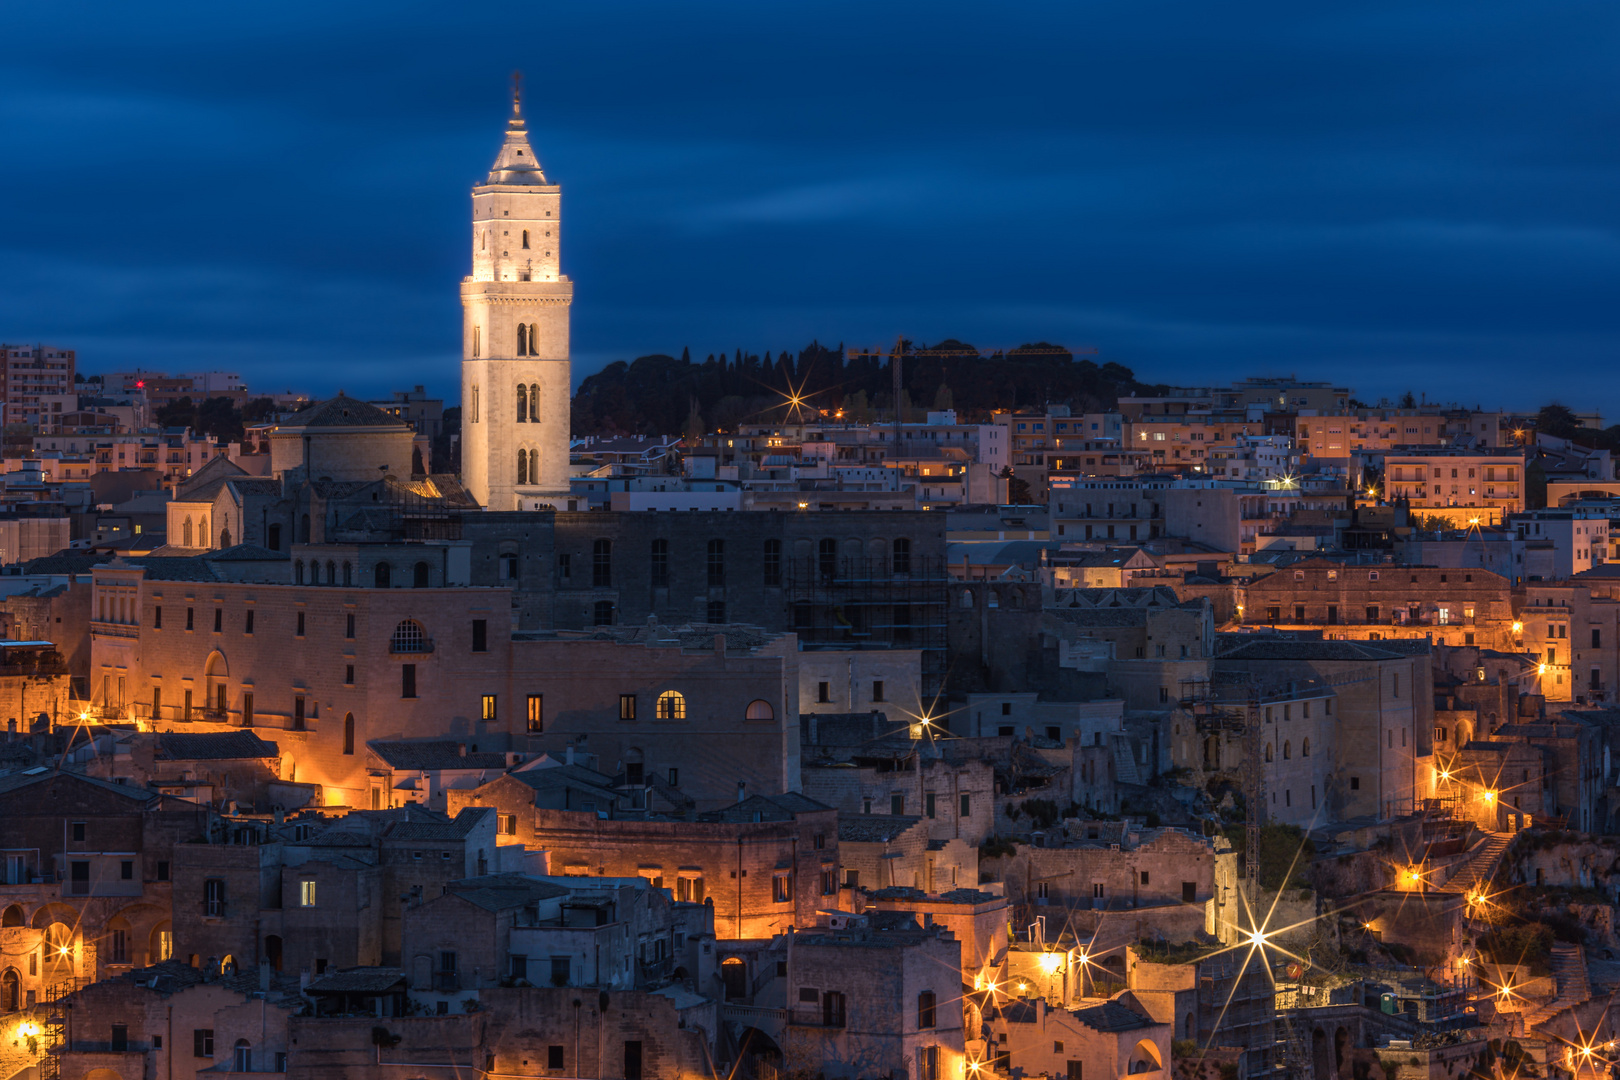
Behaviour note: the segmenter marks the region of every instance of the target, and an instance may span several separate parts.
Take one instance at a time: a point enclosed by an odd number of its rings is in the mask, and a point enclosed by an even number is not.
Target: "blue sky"
[[[84,371],[144,368],[239,370],[255,388],[380,393],[418,381],[453,399],[459,343],[458,281],[468,268],[468,187],[486,171],[500,141],[510,71],[522,68],[535,147],[565,196],[564,270],[575,279],[575,380],[608,362],[654,352],[795,350],[812,339],[853,344],[960,337],[986,348],[1040,339],[1093,347],[1148,380],[1199,384],[1266,372],[1349,381],[1368,400],[1410,389],[1469,404],[1532,408],[1554,397],[1620,421],[1620,7],[1610,2],[1119,3],[755,2],[121,4],[59,1],[0,9],[8,76],[0,84],[0,338],[76,345]]]

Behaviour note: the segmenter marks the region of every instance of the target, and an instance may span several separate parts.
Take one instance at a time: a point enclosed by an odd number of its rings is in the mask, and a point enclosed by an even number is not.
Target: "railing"
[[[787,1023],[794,1026],[801,1026],[843,1029],[846,1025],[847,1016],[844,1010],[830,1013],[818,1007],[801,1009],[781,1010],[787,1013]]]
[[[454,992],[460,989],[460,982],[458,973],[441,971],[433,974],[433,988],[435,992]]]

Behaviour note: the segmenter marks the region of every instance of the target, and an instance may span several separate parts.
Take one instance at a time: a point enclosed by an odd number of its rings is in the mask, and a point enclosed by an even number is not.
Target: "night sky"
[[[652,353],[796,350],[807,343],[967,340],[986,349],[1037,340],[1092,346],[1147,380],[1196,385],[1281,372],[1348,383],[1367,401],[1412,390],[1468,405],[1533,408],[1554,397],[1620,422],[1620,4],[1600,2],[1114,3],[659,3],[50,3],[0,8],[6,65],[0,93],[0,339],[76,346],[82,371],[232,369],[257,389],[376,394],[417,382],[457,398],[461,280],[469,265],[468,189],[489,167],[503,132],[512,69],[524,69],[526,107],[540,161],[564,191],[563,270],[575,279],[575,382],[607,361]]]

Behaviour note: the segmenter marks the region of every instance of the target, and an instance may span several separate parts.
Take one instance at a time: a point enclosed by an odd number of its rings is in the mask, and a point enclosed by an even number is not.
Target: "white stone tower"
[[[462,477],[465,487],[486,509],[504,511],[554,504],[568,492],[570,401],[569,324],[573,285],[560,271],[560,186],[548,182],[531,146],[517,93],[502,148],[486,181],[473,188],[472,274],[461,283],[464,323],[462,379]]]

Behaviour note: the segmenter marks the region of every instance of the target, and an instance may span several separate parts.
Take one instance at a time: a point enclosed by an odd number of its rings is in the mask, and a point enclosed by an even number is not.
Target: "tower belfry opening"
[[[567,494],[570,399],[569,323],[573,286],[560,269],[561,227],[561,189],[547,178],[532,144],[522,107],[521,76],[514,76],[512,108],[501,145],[486,179],[472,188],[472,267],[461,288],[464,317],[462,402],[478,404],[464,409],[462,471],[465,488],[488,510],[512,510],[551,505]]]

